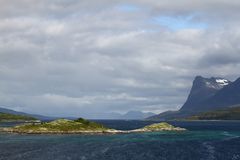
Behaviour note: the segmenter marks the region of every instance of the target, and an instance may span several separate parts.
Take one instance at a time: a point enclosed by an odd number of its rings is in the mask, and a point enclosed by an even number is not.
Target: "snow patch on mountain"
[[[228,85],[229,83],[229,81],[225,79],[216,79],[216,81],[219,85],[224,86]]]

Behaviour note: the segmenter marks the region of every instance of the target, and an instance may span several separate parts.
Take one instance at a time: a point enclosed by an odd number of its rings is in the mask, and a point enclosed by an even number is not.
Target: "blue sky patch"
[[[183,29],[205,29],[209,26],[205,23],[201,22],[195,22],[191,20],[194,18],[194,15],[189,15],[191,16],[181,16],[175,17],[165,16],[161,16],[153,18],[154,23],[161,24],[159,25],[165,26],[175,31]]]
[[[140,8],[138,6],[130,4],[122,4],[116,7],[121,11],[130,12],[138,11]]]

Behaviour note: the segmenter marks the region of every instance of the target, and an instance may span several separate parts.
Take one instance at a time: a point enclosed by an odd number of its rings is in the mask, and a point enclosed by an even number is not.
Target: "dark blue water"
[[[28,135],[6,134],[0,134],[0,160],[240,160],[240,121],[218,121],[216,122],[168,122],[177,126],[183,127],[189,130],[185,132],[162,132],[114,135],[93,135],[89,136],[85,135]],[[125,130],[139,128],[152,123],[148,121],[117,121],[101,120],[100,122],[111,128],[121,129]],[[12,124],[3,124],[6,126],[10,126]]]

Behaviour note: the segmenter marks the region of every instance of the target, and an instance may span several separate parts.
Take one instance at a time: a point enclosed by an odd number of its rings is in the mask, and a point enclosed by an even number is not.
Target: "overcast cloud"
[[[55,116],[81,116],[89,118],[102,118],[105,114],[113,112],[124,113],[131,110],[151,111],[157,113],[168,110],[176,110],[183,104],[187,97],[192,81],[197,74],[208,77],[220,76],[233,80],[239,77],[240,59],[240,27],[240,0],[213,0],[209,1],[201,0],[192,1],[188,0],[181,0],[172,2],[165,0],[130,0],[126,1],[110,0],[83,0],[79,1],[73,0],[0,0],[0,105],[13,109],[26,112]]]

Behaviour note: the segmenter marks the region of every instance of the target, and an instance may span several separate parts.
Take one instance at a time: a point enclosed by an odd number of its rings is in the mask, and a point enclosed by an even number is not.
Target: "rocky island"
[[[173,131],[184,131],[185,129],[183,128],[175,127],[165,122],[152,124],[139,129],[125,131],[123,130],[119,130],[108,128],[104,126],[101,124],[83,119],[84,118],[80,118],[76,120],[74,120],[60,119],[49,122],[35,123],[18,125],[18,126],[6,128],[0,128],[0,131],[5,132],[11,133],[30,134],[110,134],[131,133],[142,132]]]
[[[185,131],[186,129],[178,127],[176,127],[165,122],[160,122],[162,123],[156,123],[149,125],[148,125],[144,127],[139,129],[131,130],[131,132],[149,132],[164,131]]]

